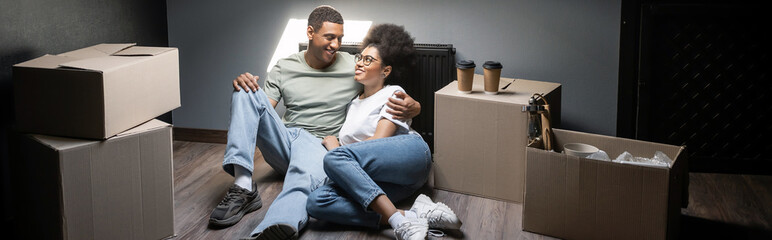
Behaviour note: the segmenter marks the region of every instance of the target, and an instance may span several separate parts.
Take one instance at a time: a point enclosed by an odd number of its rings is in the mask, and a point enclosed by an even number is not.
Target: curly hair
[[[308,25],[314,27],[314,32],[318,32],[318,31],[322,26],[324,22],[329,22],[339,24],[343,24],[344,22],[342,17],[340,13],[332,7],[328,5],[322,5],[315,8],[310,14],[308,18]]]
[[[378,51],[381,63],[385,66],[392,66],[392,71],[386,79],[386,81],[390,81],[395,80],[400,81],[407,80],[414,73],[416,66],[416,50],[414,46],[414,40],[409,33],[405,30],[403,26],[399,26],[392,24],[381,24],[373,27],[368,33],[360,47],[363,49],[369,47],[375,47]]]

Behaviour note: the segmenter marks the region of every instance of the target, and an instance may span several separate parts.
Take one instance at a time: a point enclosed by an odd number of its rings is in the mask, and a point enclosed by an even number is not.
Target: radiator
[[[433,151],[434,111],[434,92],[445,86],[456,79],[455,62],[455,49],[452,44],[428,44],[416,43],[415,46],[418,54],[417,65],[417,72],[415,78],[401,81],[392,82],[389,84],[399,85],[405,89],[409,95],[417,101],[421,103],[422,110],[420,115],[413,119],[412,128],[418,131]],[[353,54],[359,53],[359,47],[360,43],[348,43],[344,42],[339,50]],[[305,50],[307,47],[307,43],[300,43],[299,50]]]

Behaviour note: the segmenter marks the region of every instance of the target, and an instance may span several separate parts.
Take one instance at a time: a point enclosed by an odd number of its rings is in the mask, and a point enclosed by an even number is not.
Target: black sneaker
[[[253,181],[252,185],[253,191],[250,191],[235,184],[230,187],[224,198],[214,209],[211,214],[209,224],[215,227],[228,227],[233,225],[240,221],[245,214],[256,210],[262,207],[261,199],[258,192],[256,183]]]
[[[242,238],[242,240],[298,240],[298,231],[294,227],[287,224],[276,224],[268,227],[261,232],[257,236],[251,237]]]

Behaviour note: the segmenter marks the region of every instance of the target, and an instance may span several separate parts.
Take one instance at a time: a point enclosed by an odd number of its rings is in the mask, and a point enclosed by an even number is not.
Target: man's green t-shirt
[[[330,135],[336,136],[345,120],[347,105],[362,89],[362,85],[354,80],[354,57],[346,52],[337,52],[335,62],[330,66],[324,69],[314,69],[305,62],[304,51],[279,60],[270,72],[265,82],[264,91],[268,97],[278,102],[283,99],[286,109],[282,119],[287,127],[297,127],[305,129],[315,136],[320,138]]]

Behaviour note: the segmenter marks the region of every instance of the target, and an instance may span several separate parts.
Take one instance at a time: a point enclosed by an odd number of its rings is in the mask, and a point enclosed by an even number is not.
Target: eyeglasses
[[[355,63],[361,61],[363,61],[363,63],[365,66],[369,66],[373,61],[378,61],[377,59],[369,55],[366,55],[364,56],[358,53],[354,55],[355,59]]]

